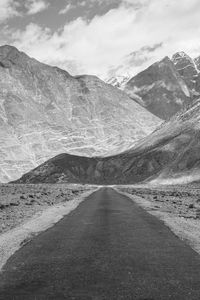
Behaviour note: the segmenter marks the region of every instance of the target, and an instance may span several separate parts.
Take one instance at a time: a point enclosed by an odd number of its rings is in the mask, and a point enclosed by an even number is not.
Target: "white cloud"
[[[80,73],[88,73],[95,74],[102,77],[106,76],[109,69],[119,65],[130,52],[139,51],[145,46],[153,46],[162,42],[162,47],[159,47],[148,56],[148,51],[145,52],[145,61],[141,66],[133,64],[133,73],[136,73],[149,64],[167,55],[171,55],[176,51],[182,50],[187,52],[191,55],[200,55],[200,25],[199,20],[200,0],[182,0],[181,3],[176,0],[123,0],[123,4],[119,7],[108,12],[102,16],[96,16],[89,22],[80,18],[72,22],[68,23],[60,30],[56,32],[52,32],[35,24],[29,24],[24,31],[13,32],[13,43],[22,50],[42,61],[59,66],[73,72]],[[127,5],[127,2],[131,2],[138,5]]]
[[[27,13],[28,15],[32,15],[44,10],[49,6],[48,3],[43,0],[29,0],[25,1],[25,5],[22,1],[10,0],[0,0],[0,23],[4,22],[13,17],[18,16],[23,16],[22,9],[22,7],[26,6],[24,7],[27,9]]]
[[[72,3],[68,3],[64,8],[59,11],[59,14],[66,14],[72,9],[79,7],[83,7],[94,4],[94,1],[92,0],[84,0],[78,3],[74,4],[73,5],[73,1]],[[94,0],[97,1],[103,1],[101,0]],[[106,0],[102,0],[104,1]]]
[[[74,8],[74,6],[70,3],[68,3],[65,8],[61,9],[59,12],[59,14],[65,14],[70,11],[70,10]]]
[[[0,23],[5,21],[10,18],[14,16],[19,15],[18,11],[17,10],[18,4],[12,0],[0,0]]]
[[[29,0],[28,2],[27,0],[25,5],[27,9],[27,14],[30,15],[36,14],[48,8],[48,3],[43,0]]]

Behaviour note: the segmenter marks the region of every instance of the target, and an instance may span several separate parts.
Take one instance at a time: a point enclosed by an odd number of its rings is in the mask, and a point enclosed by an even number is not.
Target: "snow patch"
[[[187,86],[182,82],[180,82],[180,87],[181,85],[182,90],[187,97],[190,97],[190,92]]]

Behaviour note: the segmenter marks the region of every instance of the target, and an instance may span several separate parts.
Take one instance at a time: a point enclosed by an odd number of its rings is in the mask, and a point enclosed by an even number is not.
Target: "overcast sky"
[[[43,62],[61,67],[74,74],[86,73],[93,74],[103,78],[117,74],[126,73],[135,74],[157,60],[167,55],[169,56],[178,51],[184,51],[193,57],[200,55],[200,0],[0,0],[0,44],[10,44]]]

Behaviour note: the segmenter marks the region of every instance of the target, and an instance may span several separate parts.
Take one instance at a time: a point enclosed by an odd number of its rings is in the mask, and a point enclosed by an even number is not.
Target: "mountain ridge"
[[[64,153],[46,162],[41,166],[30,172],[17,181],[19,183],[33,183],[46,182],[50,183],[63,182],[105,184],[132,184],[148,182],[153,183],[160,183],[164,182],[170,184],[174,182],[185,183],[200,180],[200,99],[190,106],[188,110],[185,109],[177,114],[170,120],[163,124],[156,130],[131,149],[117,155],[103,158],[102,157],[88,158],[71,156]]]
[[[0,182],[5,182],[19,178],[23,174],[39,165],[48,159],[63,152],[79,155],[90,156],[115,154],[123,151],[154,130],[161,121],[160,119],[150,113],[128,97],[124,92],[105,83],[96,76],[88,75],[71,76],[68,72],[57,67],[41,63],[12,46],[0,46],[0,143],[1,147],[0,154]]]
[[[189,105],[194,100],[200,96],[200,57],[193,59],[183,51],[181,51],[174,54],[171,59],[167,56],[151,65],[147,68],[131,78],[121,85],[117,78],[113,77],[111,82],[119,88],[123,90],[131,97],[144,107],[157,116],[164,120],[167,120],[185,106]],[[165,67],[161,67],[164,63]],[[123,79],[123,74],[121,76]]]

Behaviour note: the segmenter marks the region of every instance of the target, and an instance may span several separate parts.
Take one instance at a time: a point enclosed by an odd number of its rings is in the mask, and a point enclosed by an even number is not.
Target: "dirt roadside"
[[[5,185],[1,189],[1,196],[3,193],[0,203],[0,225],[4,232],[1,232],[0,237],[0,270],[9,258],[12,255],[25,244],[29,242],[33,237],[41,232],[46,230],[52,226],[73,210],[87,197],[97,189],[94,187],[84,186],[48,185],[19,185],[15,186]],[[20,194],[24,197],[20,200]]]
[[[157,217],[161,220],[180,238],[185,241],[196,251],[200,254],[200,188],[197,186],[179,186],[147,187],[121,187],[116,188],[120,192],[128,196],[140,206],[147,210],[151,214]]]

